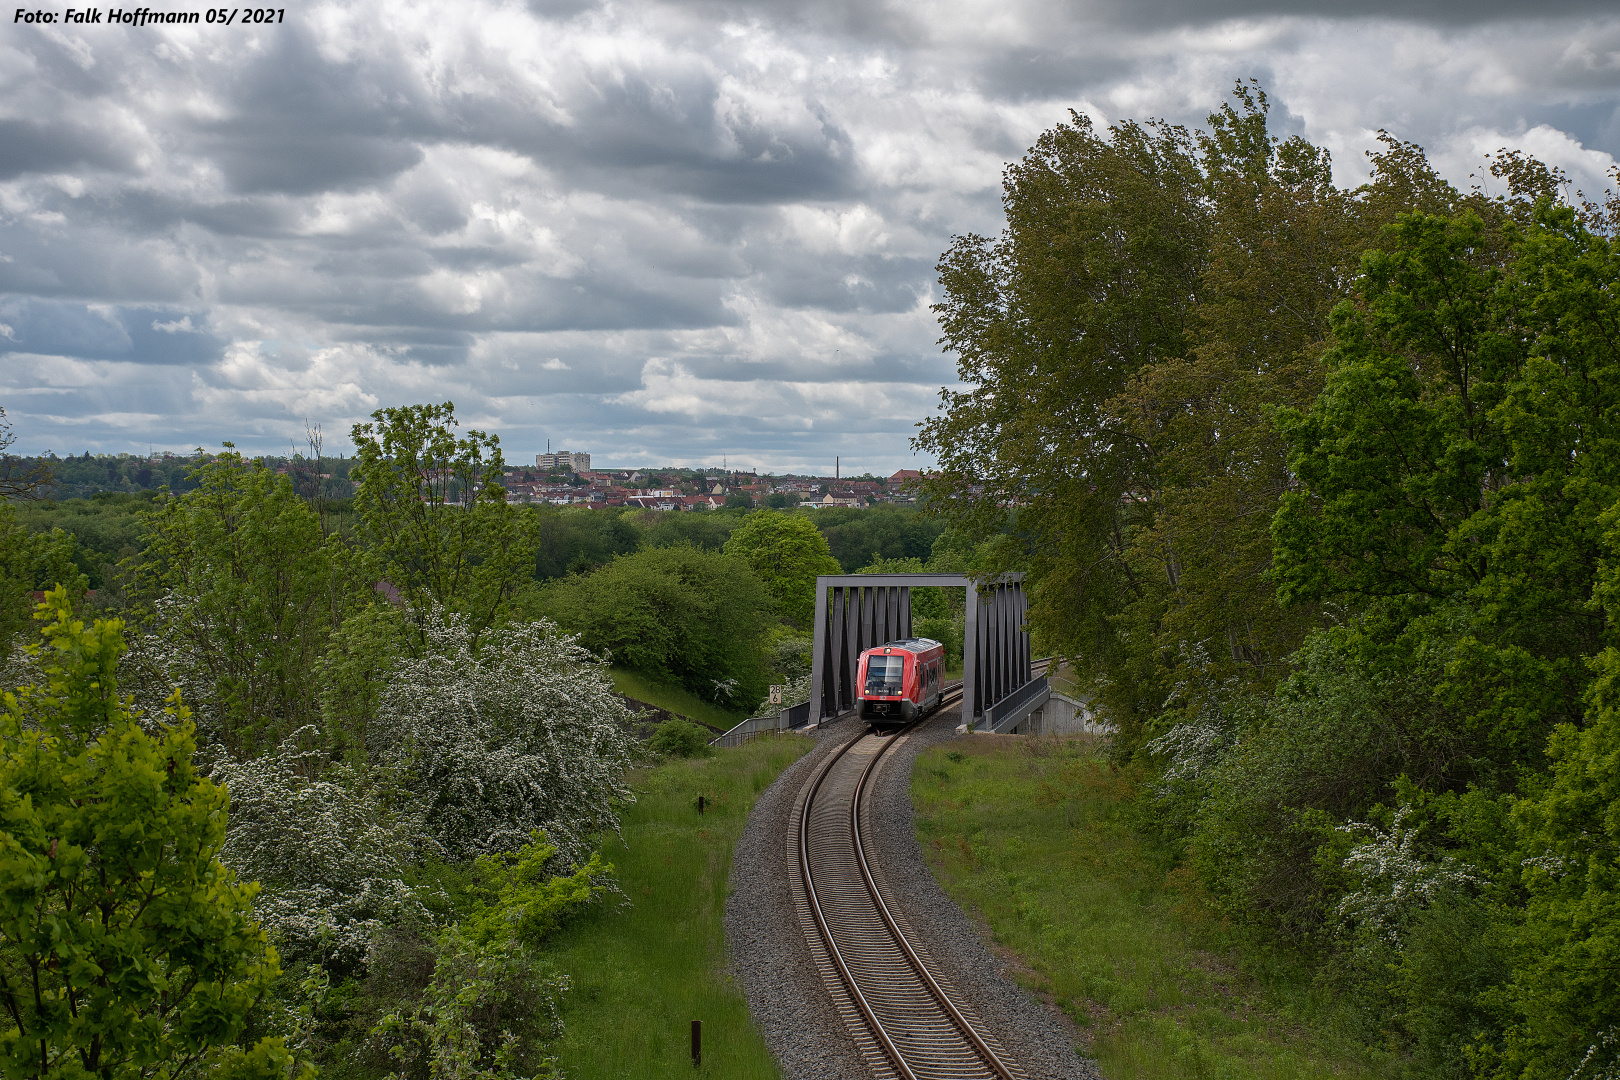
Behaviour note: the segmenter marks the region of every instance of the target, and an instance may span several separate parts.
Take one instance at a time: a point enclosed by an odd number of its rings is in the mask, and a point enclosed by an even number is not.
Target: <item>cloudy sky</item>
[[[722,462],[775,471],[916,467],[907,440],[956,370],[936,344],[934,264],[953,234],[998,230],[1000,170],[1073,107],[1103,121],[1158,116],[1197,125],[1238,78],[1259,78],[1271,92],[1276,126],[1331,148],[1341,182],[1357,182],[1378,127],[1425,145],[1443,172],[1462,186],[1487,151],[1521,145],[1595,192],[1620,152],[1620,19],[1611,0],[1066,0],[794,0],[393,2],[288,6],[280,24],[170,27],[6,23],[0,31],[0,400],[25,452],[181,450],[229,439],[253,451],[285,450],[310,421],[324,426],[328,449],[347,449],[347,427],[381,406],[453,399],[464,422],[498,431],[512,461],[552,446],[590,451],[597,465]]]

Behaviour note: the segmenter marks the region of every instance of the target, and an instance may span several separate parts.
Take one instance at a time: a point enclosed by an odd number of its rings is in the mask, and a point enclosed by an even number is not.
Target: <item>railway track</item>
[[[845,744],[820,767],[794,812],[799,872],[793,892],[811,952],[836,1005],[874,1075],[885,1080],[1024,1080],[1024,1074],[932,968],[924,951],[906,935],[880,889],[868,849],[866,824],[867,790],[883,755],[900,737],[863,734]],[[959,686],[942,700],[941,709],[962,696]]]

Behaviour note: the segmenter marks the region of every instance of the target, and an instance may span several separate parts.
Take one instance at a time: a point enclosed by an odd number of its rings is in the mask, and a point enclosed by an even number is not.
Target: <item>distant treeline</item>
[[[176,493],[192,490],[197,485],[188,477],[188,470],[206,459],[202,455],[149,457],[125,454],[92,455],[88,451],[78,456],[21,457],[17,459],[23,467],[43,466],[49,469],[55,481],[48,493],[55,499],[85,498],[102,493],[126,493],[158,490],[165,487]],[[285,469],[307,488],[317,478],[325,480],[324,489],[328,494],[347,494],[351,489],[347,482],[352,459],[321,456],[318,461],[298,455],[285,457],[267,456],[258,459],[271,469]]]
[[[537,505],[515,508],[533,519],[537,533],[533,577],[542,581],[590,570],[620,556],[646,549],[688,543],[703,550],[718,551],[748,512],[740,509],[709,512],[660,512],[621,508],[598,510]],[[142,514],[158,508],[157,489],[134,489],[47,501],[14,503],[12,508],[18,523],[31,533],[47,533],[58,528],[74,539],[71,561],[86,576],[92,589],[103,589],[113,581],[117,564],[142,552]],[[844,573],[881,559],[928,559],[945,525],[910,508],[885,506],[867,509],[840,508],[798,512],[815,524]],[[349,531],[355,518],[353,497],[324,499],[322,508],[339,533]],[[182,473],[167,486],[177,495],[197,486]]]

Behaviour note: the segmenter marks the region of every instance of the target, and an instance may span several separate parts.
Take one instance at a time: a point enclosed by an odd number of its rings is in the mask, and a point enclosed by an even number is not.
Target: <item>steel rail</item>
[[[1017,1080],[1014,1074],[958,1009],[950,997],[938,983],[894,919],[872,875],[859,822],[859,810],[868,783],[878,763],[893,743],[893,738],[863,769],[850,804],[850,824],[857,861],[868,892],[890,935],[930,994],[987,1065],[1003,1080]]]
[[[872,874],[860,823],[860,806],[879,761],[895,743],[895,738],[925,721],[926,715],[899,729],[863,768],[850,800],[849,821],[850,837],[863,885],[893,944],[898,948],[923,989],[984,1064],[1001,1080],[1018,1080],[1017,1075],[1002,1060],[942,988],[894,918]],[[829,958],[873,1038],[902,1080],[920,1080],[860,986],[830,928],[816,886],[809,853],[812,809],[823,784],[839,760],[865,736],[864,732],[842,745],[820,769],[801,804],[798,840],[800,871],[809,909]],[[943,694],[936,710],[963,697],[960,683]]]
[[[863,993],[848,966],[826,921],[815,886],[814,876],[810,869],[808,852],[810,811],[816,796],[834,764],[863,737],[864,733],[845,743],[821,768],[802,805],[799,836],[800,869],[810,909],[827,950],[856,1006],[874,1037],[904,1080],[918,1080]]]

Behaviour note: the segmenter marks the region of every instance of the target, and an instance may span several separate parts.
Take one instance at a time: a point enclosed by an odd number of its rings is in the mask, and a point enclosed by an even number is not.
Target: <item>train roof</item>
[[[882,649],[901,649],[912,652],[918,653],[941,647],[941,643],[932,639],[916,637],[891,641],[867,650],[867,652],[872,652]]]

